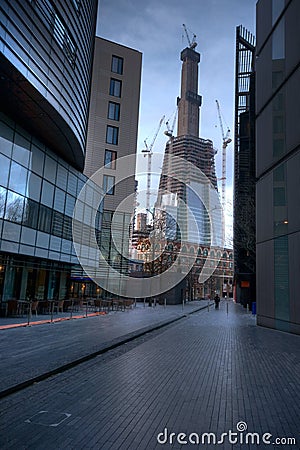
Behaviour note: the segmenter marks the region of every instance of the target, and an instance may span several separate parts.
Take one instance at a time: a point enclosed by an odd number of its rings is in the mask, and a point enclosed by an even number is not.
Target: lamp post
[[[150,213],[152,216],[152,226],[153,230],[150,233],[149,237],[151,250],[152,250],[151,265],[150,275],[153,276],[154,276],[155,270],[155,266],[154,262],[155,258],[155,209],[154,207],[152,211],[148,208],[146,208],[146,211]],[[150,295],[149,300],[149,305],[151,308],[152,304],[152,298]]]

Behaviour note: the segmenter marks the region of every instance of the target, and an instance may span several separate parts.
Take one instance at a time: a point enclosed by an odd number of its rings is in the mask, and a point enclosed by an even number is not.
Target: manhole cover
[[[25,420],[26,423],[30,423],[47,426],[54,427],[56,427],[60,425],[60,424],[71,416],[71,414],[67,413],[56,412],[46,411],[39,411],[39,412],[35,414],[31,417],[29,419]]]

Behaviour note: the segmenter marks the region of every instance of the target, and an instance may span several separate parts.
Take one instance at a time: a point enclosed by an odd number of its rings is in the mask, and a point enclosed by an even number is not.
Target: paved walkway
[[[300,337],[255,326],[255,318],[241,307],[230,302],[227,315],[226,303],[222,301],[220,311],[206,309],[190,315],[155,333],[138,345],[131,343],[119,354],[114,350],[7,397],[1,400],[0,437],[0,450],[12,449],[49,450],[64,449],[130,450],[185,449],[221,449],[225,450],[280,449],[300,449],[300,392],[299,388],[300,368]],[[80,320],[71,322],[74,332]],[[31,328],[31,330],[46,330],[45,326]],[[159,313],[149,308],[149,316]],[[41,348],[41,358],[48,358]],[[55,330],[63,324],[51,326]],[[296,445],[287,440],[296,439]],[[93,319],[87,319],[86,323],[92,323]],[[5,335],[13,334],[11,329]]]
[[[27,383],[44,375],[59,370],[65,366],[74,364],[74,362],[89,358],[93,354],[102,352],[138,335],[178,319],[185,315],[206,307],[208,301],[187,302],[184,308],[180,305],[150,307],[138,302],[137,306],[125,311],[112,311],[105,315],[90,314],[86,319],[83,314],[73,313],[73,320],[66,320],[50,323],[50,316],[38,316],[28,328],[26,317],[20,318],[0,318],[0,351],[1,357],[0,380],[0,397],[4,395],[7,391],[16,389],[19,384]],[[63,319],[70,319],[70,313],[58,315]],[[54,320],[60,320],[54,315]]]

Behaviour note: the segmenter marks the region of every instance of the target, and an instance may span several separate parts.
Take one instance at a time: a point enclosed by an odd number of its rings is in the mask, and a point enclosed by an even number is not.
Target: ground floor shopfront
[[[39,301],[52,299],[59,300],[64,300],[68,298],[83,298],[87,296],[95,297],[101,294],[100,289],[88,277],[84,277],[80,272],[82,270],[80,267],[70,264],[48,260],[1,253],[0,256],[0,291],[1,311],[7,311],[6,305],[9,300],[37,300]]]
[[[42,300],[52,298],[62,299],[66,297],[69,288],[70,280],[71,265],[63,263],[35,258],[26,258],[16,255],[2,254],[0,256],[0,297],[2,302],[12,299],[19,299],[23,300],[32,299]]]

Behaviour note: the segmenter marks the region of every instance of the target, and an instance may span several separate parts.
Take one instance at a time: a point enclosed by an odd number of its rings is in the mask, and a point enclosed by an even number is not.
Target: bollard
[[[156,307],[156,297],[154,297],[154,307]]]
[[[72,298],[71,305],[71,312],[70,317],[72,320],[73,312],[73,307],[74,301]]]
[[[164,308],[166,308],[166,301],[167,301],[165,297],[164,299]]]
[[[228,302],[226,302],[226,311],[228,315]]]
[[[146,303],[146,298],[144,298],[144,308]]]
[[[85,317],[89,316],[88,315],[88,302],[86,299],[86,313]]]
[[[31,326],[30,325],[32,310],[32,300],[30,300],[30,302],[28,310],[28,315],[27,326]]]
[[[208,300],[208,313],[210,310],[210,302]]]
[[[51,301],[51,318],[50,322],[53,323],[53,313],[54,305],[54,301],[55,300]]]
[[[137,303],[137,299],[135,297],[134,302],[134,307],[136,307]]]

